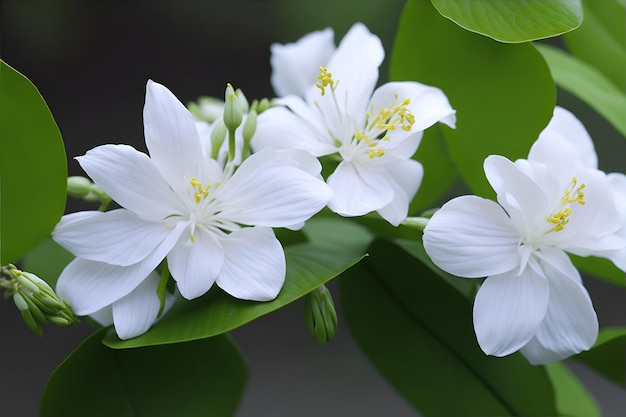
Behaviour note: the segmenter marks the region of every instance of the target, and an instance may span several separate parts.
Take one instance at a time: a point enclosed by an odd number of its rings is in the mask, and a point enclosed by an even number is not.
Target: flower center
[[[570,221],[569,217],[572,214],[571,205],[577,203],[581,205],[585,205],[584,192],[585,184],[578,185],[578,181],[575,176],[569,184],[561,197],[561,205],[559,210],[553,215],[546,218],[547,222],[555,225],[545,233],[562,231],[569,222]]]
[[[189,179],[189,183],[191,184],[194,195],[194,200],[196,204],[200,204],[203,198],[209,195],[209,190],[212,184],[208,184],[205,188],[202,183],[198,181],[194,176]]]

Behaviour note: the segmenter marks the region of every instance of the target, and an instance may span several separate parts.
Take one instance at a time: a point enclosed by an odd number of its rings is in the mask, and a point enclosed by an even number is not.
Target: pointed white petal
[[[502,156],[492,155],[484,160],[484,170],[488,180],[496,193],[498,201],[510,216],[522,233],[530,235],[537,228],[539,224],[543,225],[548,214],[549,202],[541,187],[515,164]]]
[[[525,268],[522,274],[517,276],[515,271],[488,277],[481,286],[475,299],[473,316],[475,332],[481,349],[488,355],[505,356],[518,350],[529,342],[539,327],[546,313],[550,291],[546,278],[539,275],[531,268]]]
[[[407,107],[415,115],[415,120],[411,132],[423,131],[437,122],[441,122],[453,128],[456,122],[455,111],[451,106],[445,94],[438,88],[422,84],[417,82],[406,81],[404,82],[392,82],[386,83],[375,90],[370,101],[370,108],[379,109],[383,106],[389,108],[391,104],[397,104],[406,98],[410,98],[410,103]],[[402,128],[396,131],[403,132]]]
[[[580,275],[565,253],[557,249],[546,249],[541,252],[541,265],[548,279],[550,290],[549,304],[545,317],[535,336],[536,342],[544,349],[530,347],[523,352],[532,364],[544,363],[559,360],[588,349],[595,343],[598,333],[598,320],[588,293],[581,283]]]
[[[142,261],[167,237],[170,232],[163,224],[144,221],[136,216],[133,212],[123,209],[118,209],[107,212],[91,211],[69,214],[64,216],[56,227],[52,234],[55,241],[78,257],[115,265],[126,266]]]
[[[161,174],[174,190],[183,190],[189,188],[188,177],[193,176],[204,179],[208,175],[203,156],[203,151],[197,130],[192,115],[186,108],[166,87],[150,80],[147,84],[144,111],[144,131],[146,144],[153,162]]]
[[[378,69],[384,58],[384,50],[380,39],[374,35],[361,23],[356,23],[346,34],[325,67],[333,74],[333,79],[338,82],[335,94],[339,101],[339,105],[343,112],[354,118],[358,123],[360,117],[364,118],[367,104],[378,79]],[[331,93],[322,97],[318,87],[311,87],[307,93],[307,101],[311,103],[317,101],[328,110],[335,109]]]
[[[282,44],[272,44],[270,48],[271,53],[270,62],[272,68],[271,83],[278,97],[293,94],[303,97],[307,88],[314,84],[319,73],[319,66],[325,66],[335,49],[334,40],[334,32],[330,27],[323,30],[312,32],[304,36],[294,43]]]
[[[336,147],[331,144],[329,135],[323,128],[322,122],[315,124],[316,121],[281,107],[274,107],[265,111],[258,117],[256,130],[251,143],[253,150],[257,152],[265,148],[282,149],[300,149],[305,150],[316,156],[331,154],[336,152]],[[295,101],[300,99],[295,97]]]
[[[511,270],[519,266],[518,251],[519,236],[505,212],[498,204],[493,201],[474,196],[462,196],[449,201],[430,219],[424,231],[423,242],[426,251],[435,264],[445,271],[458,276],[472,278],[481,277],[498,274]]]
[[[60,297],[68,300],[76,314],[80,316],[94,313],[122,298],[134,290],[163,259],[177,241],[184,228],[177,226],[171,232],[165,240],[159,244],[151,254],[139,263],[125,267],[77,258],[70,262],[61,274],[57,283],[56,290]]]
[[[559,157],[564,152],[568,152],[570,164],[577,161],[589,168],[597,169],[597,157],[593,143],[591,138],[583,125],[572,113],[565,109],[557,106],[554,110],[553,116],[546,128],[541,132],[538,139],[533,145],[529,153],[528,159],[538,161],[549,165],[554,162],[555,157]]]
[[[112,311],[115,329],[117,334],[120,339],[124,340],[139,336],[147,331],[156,320],[160,307],[160,301],[157,293],[157,289],[160,279],[159,275],[153,272],[136,288],[129,294],[113,304]]]
[[[391,186],[393,180],[390,174],[380,167],[372,169],[366,166],[342,161],[328,179],[328,183],[335,193],[328,206],[331,210],[343,216],[359,216],[382,208],[391,202],[394,196],[394,191]]]
[[[215,198],[219,200],[220,217],[227,221],[251,225],[274,227],[287,227],[307,220],[324,207],[332,195],[332,191],[323,181],[308,173],[319,165],[313,156],[302,152],[286,151],[278,151],[267,149],[247,158],[233,176],[216,191]]]
[[[419,162],[412,160],[400,160],[386,165],[385,168],[392,177],[393,181],[392,187],[394,192],[394,196],[391,202],[384,207],[378,210],[378,213],[393,226],[398,226],[407,217],[408,213],[409,204],[415,195],[423,178],[423,167]]]
[[[160,221],[171,212],[171,207],[175,205],[174,195],[156,167],[146,154],[142,153],[127,145],[103,145],[88,151],[84,156],[76,158],[87,174],[115,201],[123,207],[133,211],[139,216],[147,220]]]
[[[213,233],[197,227],[194,234],[194,242],[190,241],[186,233],[167,256],[168,266],[172,276],[176,281],[181,295],[187,299],[194,299],[206,293],[212,286],[224,262],[224,250],[221,244]]]
[[[278,294],[285,280],[286,267],[283,249],[270,228],[255,227],[253,228],[245,228],[232,233],[222,240],[226,256],[222,270],[217,279],[217,284],[225,291],[236,298],[257,301],[268,301],[274,299]]]

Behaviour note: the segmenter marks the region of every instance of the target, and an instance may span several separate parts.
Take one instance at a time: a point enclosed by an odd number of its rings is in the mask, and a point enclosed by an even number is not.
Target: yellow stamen
[[[191,177],[189,181],[194,190],[194,200],[196,204],[199,204],[202,200],[203,197],[208,195],[209,194],[209,190],[211,186],[209,183],[204,189],[202,183],[198,181],[195,177]]]
[[[577,178],[575,176],[566,189],[561,199],[561,207],[562,209],[546,219],[549,223],[556,225],[546,232],[546,233],[562,231],[569,222],[570,221],[569,217],[572,213],[570,206],[572,204],[577,203],[581,205],[585,205],[584,192],[582,191],[585,187],[585,183],[577,186]]]
[[[385,152],[383,148],[379,147],[373,147],[368,149],[368,155],[370,159],[376,158],[377,157],[381,157],[385,155]]]
[[[334,91],[336,85],[334,80],[332,78],[332,73],[330,73],[326,67],[319,66],[320,74],[316,77],[319,81],[314,84],[321,90],[321,95],[324,96],[326,87],[330,86],[331,91]]]
[[[399,126],[405,131],[411,131],[412,127],[415,122],[415,116],[407,107],[411,102],[409,98],[406,98],[399,103],[393,102],[389,108],[382,107],[369,124],[369,129],[374,128],[384,130],[396,130]],[[399,99],[397,93],[395,96],[396,100]]]

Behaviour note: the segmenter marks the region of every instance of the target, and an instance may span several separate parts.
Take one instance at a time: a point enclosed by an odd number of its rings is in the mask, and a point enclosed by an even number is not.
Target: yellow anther
[[[324,96],[326,87],[330,86],[331,91],[334,91],[335,86],[335,82],[332,78],[332,73],[330,73],[326,67],[319,66],[320,74],[316,77],[319,81],[314,84],[321,90],[321,95]]]
[[[373,147],[368,149],[368,155],[370,159],[376,158],[377,157],[381,157],[385,155],[385,152],[383,148],[377,147]]]
[[[370,140],[367,134],[365,134],[362,130],[358,129],[354,134],[354,137],[359,141],[363,140],[364,141],[368,144],[370,143]]]
[[[203,197],[208,195],[209,194],[209,190],[211,186],[210,184],[203,188],[202,183],[198,181],[195,177],[191,177],[189,181],[190,185],[193,187],[194,191],[194,200],[196,204],[199,204],[202,200]]]
[[[561,201],[561,205],[562,209],[550,217],[546,218],[548,222],[556,225],[545,233],[554,232],[558,232],[564,229],[565,225],[569,223],[569,216],[573,213],[569,205],[576,203],[582,205],[586,204],[584,197],[583,189],[585,188],[585,184],[578,185],[577,177],[574,177],[563,194]]]
[[[195,236],[192,234],[190,234],[189,238],[192,243],[195,243]]]
[[[573,176],[573,178],[563,195],[562,200],[562,204],[573,203],[578,203],[582,205],[586,205],[585,204],[584,194],[582,190],[585,188],[585,184],[581,184],[581,185],[577,187],[577,178]]]
[[[370,121],[370,128],[374,128],[384,130],[396,130],[399,126],[405,131],[411,131],[412,127],[415,122],[415,116],[407,107],[411,102],[409,98],[406,98],[399,103],[394,102],[389,108],[382,107],[374,118]],[[398,99],[398,95],[396,94],[396,100]]]

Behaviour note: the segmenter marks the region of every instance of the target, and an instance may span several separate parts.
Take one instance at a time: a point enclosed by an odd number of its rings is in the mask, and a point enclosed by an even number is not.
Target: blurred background
[[[30,79],[39,88],[57,122],[65,142],[70,175],[84,175],[73,158],[100,144],[125,142],[144,152],[142,113],[146,81],[150,79],[166,85],[184,104],[203,95],[222,97],[227,81],[242,89],[249,99],[274,96],[270,84],[269,46],[274,42],[292,42],[311,31],[333,26],[337,42],[355,21],[362,21],[381,38],[388,56],[404,1],[394,0],[239,1],[68,1],[1,0],[1,58]],[[316,344],[306,329],[301,301],[241,328],[233,333],[249,363],[249,382],[237,416],[415,416],[419,415],[380,377],[358,349],[342,321],[337,287],[330,283],[341,315],[336,339],[325,345]],[[36,416],[43,386],[57,365],[93,330],[85,323],[73,328],[46,327],[41,339],[26,327],[13,303],[0,300],[0,416]],[[560,91],[558,101],[578,115],[589,129],[598,150],[601,168],[608,172],[623,171],[624,139],[583,103]],[[626,290],[592,279],[585,279],[602,326],[626,325],[625,303]],[[620,416],[626,408],[626,391],[574,363],[568,363],[598,400],[605,416]],[[382,66],[381,81],[386,79],[387,59]],[[72,202],[67,211],[76,211],[79,206]]]

